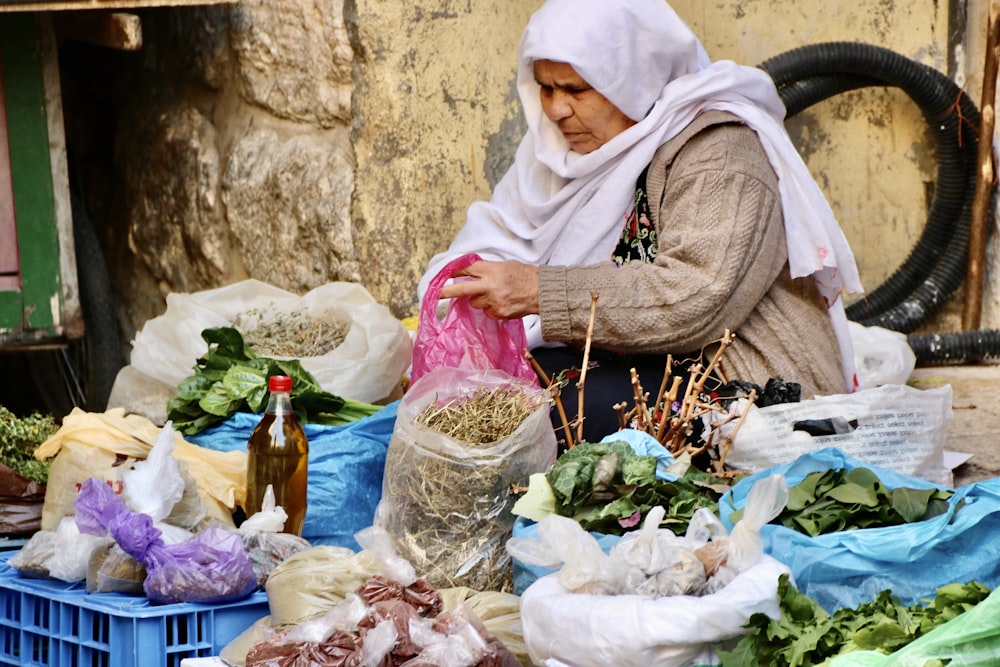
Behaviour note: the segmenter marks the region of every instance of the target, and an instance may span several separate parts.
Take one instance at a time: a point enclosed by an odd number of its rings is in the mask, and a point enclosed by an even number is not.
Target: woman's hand
[[[441,299],[469,296],[472,307],[480,309],[489,317],[496,319],[512,319],[539,313],[538,294],[538,267],[515,261],[479,261],[456,273],[452,277],[470,277],[472,280],[459,280],[443,287],[441,293]]]

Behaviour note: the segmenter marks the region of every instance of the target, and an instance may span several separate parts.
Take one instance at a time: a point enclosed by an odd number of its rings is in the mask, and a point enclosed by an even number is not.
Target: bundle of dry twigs
[[[705,386],[712,377],[720,385],[729,382],[721,363],[723,354],[736,337],[727,329],[722,338],[708,346],[718,345],[708,364],[697,362],[688,367],[688,378],[674,374],[674,358],[668,354],[663,376],[655,399],[650,403],[650,397],[641,384],[635,368],[630,369],[634,405],[628,410],[628,401],[623,401],[611,407],[618,413],[620,429],[631,428],[644,431],[656,438],[675,457],[685,453],[693,457],[708,452],[712,454],[715,474],[723,475],[726,457],[751,405],[755,402],[757,395],[754,389],[739,402],[740,411],[732,410],[735,397],[708,396]],[[568,449],[582,441],[583,397],[598,292],[592,290],[590,320],[580,375],[577,383],[579,411],[574,420],[569,420],[560,399],[561,383],[549,378],[527,349],[523,351],[550,394],[558,410]],[[707,434],[691,442],[697,428]],[[713,419],[704,419],[711,413],[716,413]]]

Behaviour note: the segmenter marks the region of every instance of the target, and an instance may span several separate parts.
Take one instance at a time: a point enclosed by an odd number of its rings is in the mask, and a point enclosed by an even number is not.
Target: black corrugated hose
[[[848,318],[866,325],[881,327],[908,334],[943,307],[965,279],[972,208],[978,165],[978,132],[981,115],[972,100],[945,74],[882,47],[856,42],[828,42],[797,48],[766,60],[759,66],[773,78],[790,117],[818,102],[847,91],[870,86],[889,86],[899,88],[919,106],[936,145],[937,177],[925,227],[919,239],[902,265],[881,285],[847,308]],[[947,363],[1000,356],[1000,332],[980,331],[964,336],[931,333],[932,343],[915,334],[908,336],[920,363]]]

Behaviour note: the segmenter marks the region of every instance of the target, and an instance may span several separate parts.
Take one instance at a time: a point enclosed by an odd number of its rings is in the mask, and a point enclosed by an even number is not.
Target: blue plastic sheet
[[[302,536],[313,545],[342,546],[358,552],[362,549],[354,537],[355,532],[372,525],[375,511],[381,497],[386,454],[395,423],[399,400],[386,406],[374,414],[346,425],[333,427],[306,423],[304,427],[309,444],[307,509]],[[250,436],[261,415],[238,412],[224,422],[187,439],[203,447],[220,451],[245,451]]]
[[[626,429],[604,437],[601,442],[625,441],[641,456],[654,456],[657,460],[656,478],[671,481],[678,478],[666,469],[676,460],[655,438],[644,432],[633,429]],[[514,593],[520,595],[538,578],[553,573],[553,570],[512,559]],[[511,537],[533,539],[538,537],[537,522],[519,516],[515,522]],[[611,549],[622,538],[617,535],[590,532],[605,553],[609,553]]]
[[[765,552],[789,566],[798,589],[814,599],[830,613],[841,607],[852,608],[874,599],[881,590],[891,589],[904,605],[915,604],[933,598],[938,588],[947,584],[977,581],[992,588],[1000,587],[1000,479],[995,478],[959,487],[949,501],[949,512],[925,521],[895,526],[844,531],[811,537],[780,525],[765,525],[761,532]],[[926,481],[867,464],[836,449],[827,448],[800,457],[790,464],[766,469],[740,481],[720,501],[720,518],[728,530],[732,528],[731,514],[744,506],[748,491],[756,481],[773,474],[785,475],[789,488],[802,481],[809,473],[832,469],[866,467],[873,471],[888,488],[941,488]]]

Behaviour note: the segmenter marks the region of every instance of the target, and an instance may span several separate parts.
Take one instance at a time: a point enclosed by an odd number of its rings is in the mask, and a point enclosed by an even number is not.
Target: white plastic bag
[[[906,384],[915,366],[916,356],[908,342],[905,334],[876,326],[867,326],[849,320],[848,324],[854,351],[856,373],[860,389],[868,389],[888,384]]]
[[[264,586],[271,573],[283,562],[295,554],[312,547],[307,540],[297,535],[283,532],[287,517],[287,513],[283,507],[277,505],[272,485],[266,487],[260,510],[249,517],[240,525],[237,531],[252,562],[258,586]]]
[[[836,448],[867,463],[949,487],[954,483],[951,472],[944,462],[944,448],[952,415],[952,391],[950,385],[923,390],[903,385],[884,385],[850,394],[829,395],[796,403],[777,404],[761,408],[751,405],[727,455],[726,463],[734,468],[754,472],[789,463],[808,453],[829,447]],[[812,435],[803,429],[802,422],[824,422],[839,429],[831,435]]]
[[[55,530],[41,530],[32,535],[27,544],[9,559],[9,564],[24,576],[56,579],[67,582],[85,581],[87,574],[87,570],[91,554],[113,542],[110,537],[100,537],[80,533],[72,516],[62,518]]]
[[[712,664],[715,648],[719,643],[738,638],[748,631],[743,627],[753,613],[764,613],[774,619],[780,616],[777,595],[777,580],[788,568],[766,554],[756,564],[738,575],[720,592],[701,596],[672,596],[653,598],[635,595],[598,595],[571,593],[561,586],[557,574],[540,577],[521,595],[521,619],[525,643],[534,665],[570,665],[574,667],[649,667],[678,667],[694,664]],[[585,628],[587,632],[567,632],[567,628]]]
[[[122,497],[128,508],[134,512],[149,515],[154,524],[162,533],[161,537],[166,544],[177,544],[191,538],[191,532],[165,521],[184,494],[186,484],[179,463],[174,456],[175,432],[169,420],[162,429],[146,459],[137,462],[129,469],[122,473],[123,488]]]
[[[737,572],[747,569],[758,562],[764,553],[761,529],[781,513],[788,502],[789,491],[787,482],[783,475],[771,475],[755,484],[748,493],[744,512],[740,521],[736,523],[729,537],[728,552],[728,566]]]
[[[322,356],[301,358],[302,366],[312,374],[325,391],[359,401],[373,403],[392,397],[398,390],[401,378],[410,364],[412,348],[410,336],[401,322],[394,317],[387,308],[375,301],[363,286],[354,283],[336,282],[319,286],[300,296],[256,280],[250,279],[212,290],[189,294],[173,293],[167,296],[167,308],[163,314],[146,322],[134,339],[130,365],[146,376],[175,388],[192,373],[196,360],[209,349],[200,334],[204,328],[233,326],[242,315],[254,310],[277,314],[299,312],[328,317],[333,322],[349,326],[345,339],[339,346]],[[128,389],[115,387],[124,396]]]

